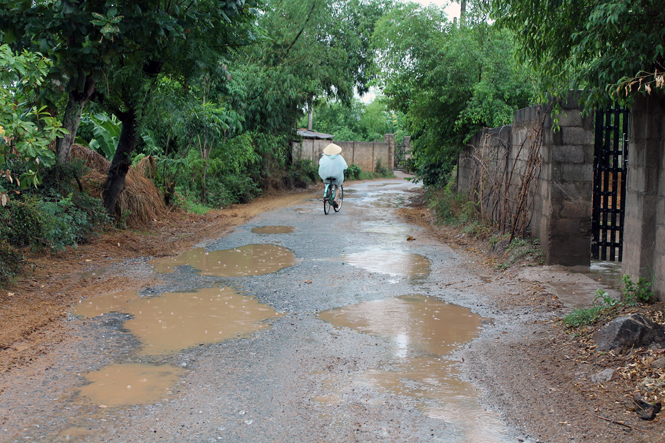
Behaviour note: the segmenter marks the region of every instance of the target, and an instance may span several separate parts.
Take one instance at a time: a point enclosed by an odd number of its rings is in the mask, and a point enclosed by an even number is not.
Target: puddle
[[[80,395],[100,406],[114,406],[147,404],[162,401],[167,398],[173,388],[185,371],[181,369],[168,365],[157,366],[144,364],[115,364],[85,375],[90,384],[80,388]]]
[[[421,277],[429,275],[431,263],[429,259],[421,255],[397,250],[390,250],[374,249],[367,251],[343,256],[342,260],[346,263],[372,272],[409,277]]]
[[[106,272],[106,268],[99,268],[97,269],[93,269],[89,271],[84,272],[80,274],[81,279],[86,279],[97,278],[103,276]]]
[[[252,275],[262,275],[272,273],[295,264],[297,260],[295,256],[290,250],[280,246],[268,244],[252,244],[233,249],[207,251],[203,248],[197,248],[186,252],[177,257],[168,257],[151,260],[148,264],[152,264],[157,272],[162,273],[173,272],[175,267],[188,265],[197,270],[200,275],[220,277],[242,277]]]
[[[621,262],[612,262],[596,260],[592,260],[589,268],[587,274],[590,278],[603,283],[615,289],[621,290],[622,266]]]
[[[133,318],[125,322],[124,326],[144,344],[142,353],[151,355],[180,350],[201,344],[213,343],[245,335],[267,327],[264,321],[277,315],[272,307],[260,303],[253,297],[239,295],[231,288],[208,288],[193,292],[183,292],[167,293],[156,297],[140,298],[136,291],[125,291],[96,297],[81,303],[73,310],[73,314],[89,317],[111,312],[123,312],[132,314]]]
[[[373,224],[368,227],[363,228],[363,232],[377,234],[383,234],[390,240],[395,242],[400,241],[406,241],[407,237],[417,235],[418,230],[412,226],[391,224],[392,225],[377,225]]]
[[[289,226],[266,226],[262,227],[251,228],[252,233],[263,234],[283,234],[292,233],[295,231],[295,227]]]
[[[397,298],[366,302],[331,311],[322,312],[319,317],[337,327],[347,327],[366,333],[390,339],[393,359],[385,368],[377,368],[364,372],[356,383],[371,387],[381,392],[409,396],[416,407],[430,417],[447,421],[446,425],[462,433],[465,441],[480,442],[490,442],[503,441],[505,429],[496,414],[485,410],[478,403],[479,393],[472,385],[459,379],[457,369],[444,357],[461,345],[470,341],[478,335],[483,319],[467,309],[422,296],[404,296]],[[324,404],[339,404],[343,397],[342,388],[350,385],[346,383],[323,383],[330,392],[315,398]]]

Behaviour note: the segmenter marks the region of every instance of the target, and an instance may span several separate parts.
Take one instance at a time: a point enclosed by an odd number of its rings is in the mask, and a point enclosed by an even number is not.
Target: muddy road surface
[[[64,327],[70,336],[31,364],[2,375],[0,441],[85,442],[425,442],[496,442],[537,441],[514,427],[507,427],[497,412],[482,404],[482,391],[468,380],[481,377],[483,372],[460,369],[464,355],[470,357],[480,334],[491,348],[496,330],[509,331],[521,324],[547,320],[548,314],[525,308],[502,313],[490,293],[510,293],[512,288],[473,272],[456,251],[430,237],[425,230],[397,215],[417,187],[406,180],[382,180],[347,185],[341,210],[325,216],[318,191],[294,205],[263,213],[221,238],[174,257],[132,259],[110,269],[91,269],[91,273],[126,275],[153,283],[143,289],[94,294],[73,306]],[[480,357],[474,357],[482,365],[492,365]]]

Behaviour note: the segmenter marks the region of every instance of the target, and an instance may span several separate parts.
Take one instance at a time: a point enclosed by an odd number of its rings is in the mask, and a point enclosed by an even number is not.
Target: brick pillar
[[[393,134],[385,134],[384,137],[384,142],[389,144],[389,146],[387,163],[386,167],[393,171],[394,167],[394,162],[395,140],[395,135]]]
[[[655,94],[650,96],[638,95],[631,109],[630,121],[628,166],[626,192],[626,208],[624,234],[624,247],[622,272],[630,276],[635,283],[640,277],[645,277],[652,281],[654,292],[662,300],[665,294],[665,214],[665,177],[661,178],[665,168],[663,150],[665,146],[665,96]]]

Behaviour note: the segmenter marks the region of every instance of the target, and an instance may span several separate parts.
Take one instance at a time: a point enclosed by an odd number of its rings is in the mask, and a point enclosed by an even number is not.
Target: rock
[[[591,377],[591,381],[595,383],[603,383],[608,382],[614,380],[617,376],[617,372],[613,369],[609,368],[594,374]]]
[[[665,343],[665,329],[663,326],[653,322],[640,314],[632,314],[634,315],[617,318],[608,323],[595,333],[593,337],[597,343],[596,350],[602,351],[617,350],[624,352],[631,348],[638,347],[648,346],[654,343]]]
[[[662,357],[654,361],[650,364],[650,367],[654,369],[661,369],[665,368],[665,357]]]
[[[641,419],[650,421],[654,419],[656,415],[661,411],[662,406],[661,402],[658,402],[653,405],[644,401],[639,398],[635,398],[634,401],[635,411]]]

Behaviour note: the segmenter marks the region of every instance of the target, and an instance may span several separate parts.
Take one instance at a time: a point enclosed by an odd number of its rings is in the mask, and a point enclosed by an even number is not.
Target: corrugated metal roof
[[[296,131],[301,137],[311,139],[315,139],[332,140],[334,136],[330,134],[327,134],[314,131],[310,131],[305,129],[300,128]]]

